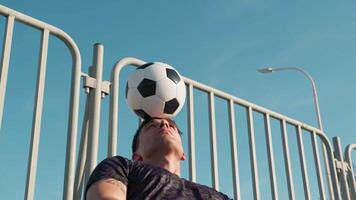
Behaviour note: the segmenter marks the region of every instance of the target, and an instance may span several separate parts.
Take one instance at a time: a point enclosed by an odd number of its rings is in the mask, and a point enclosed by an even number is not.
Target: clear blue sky
[[[185,76],[283,114],[317,127],[311,87],[306,78],[297,72],[283,72],[267,75],[258,74],[255,70],[266,66],[287,67],[301,67],[310,73],[315,80],[318,91],[321,113],[325,132],[331,141],[332,136],[340,136],[344,147],[349,143],[356,143],[355,127],[356,76],[356,23],[355,2],[348,1],[340,3],[329,1],[318,2],[302,1],[295,2],[277,1],[269,2],[256,0],[214,1],[104,1],[99,3],[91,0],[84,3],[75,1],[2,0],[1,4],[56,26],[68,33],[78,45],[82,55],[83,71],[87,70],[92,61],[92,47],[94,43],[102,43],[105,47],[104,79],[108,81],[111,68],[118,59],[128,56],[132,56],[148,61],[162,61],[170,64]],[[31,46],[38,45],[39,33],[19,24],[14,29],[14,42],[3,126],[0,135],[0,189],[1,199],[23,199],[23,192],[18,188],[24,188],[29,144],[34,89],[38,49]],[[47,75],[46,97],[44,107],[44,120],[42,127],[41,150],[38,168],[36,199],[59,199],[61,195],[64,164],[68,94],[65,92],[69,86],[70,61],[67,49],[57,39],[51,38]],[[130,141],[136,122],[123,123],[119,151],[121,155],[130,156],[128,149]],[[107,126],[107,115],[108,99],[104,99],[103,106],[101,148],[98,159],[104,158]],[[198,181],[210,185],[210,177],[202,173],[198,172]],[[249,184],[241,185],[246,199],[250,197],[251,188]],[[222,190],[232,196],[231,190],[223,188],[232,182],[222,180]],[[2,38],[5,19],[0,17],[0,35]],[[122,103],[122,112],[133,118],[133,114],[129,113],[126,105]],[[201,155],[199,162],[204,163],[210,160]],[[223,140],[219,142],[220,146],[224,146]],[[204,155],[204,150],[197,150]],[[187,175],[185,168],[183,175]],[[218,105],[224,106],[220,101]]]

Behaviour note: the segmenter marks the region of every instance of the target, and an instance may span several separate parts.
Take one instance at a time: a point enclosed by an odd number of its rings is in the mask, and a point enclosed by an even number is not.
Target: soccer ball
[[[186,91],[185,84],[182,78],[174,68],[167,64],[158,62],[147,63],[137,68],[129,77],[126,86],[126,101],[131,108],[137,115],[143,119],[146,119],[154,117],[163,118],[173,118],[180,111],[183,106],[185,101]]]

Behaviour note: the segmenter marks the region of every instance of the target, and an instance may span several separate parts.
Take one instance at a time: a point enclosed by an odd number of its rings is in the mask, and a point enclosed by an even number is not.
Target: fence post
[[[350,189],[350,193],[351,199],[356,199],[356,190],[355,177],[353,163],[352,159],[351,154],[354,149],[356,149],[356,144],[348,144],[346,148],[344,153],[345,161],[348,165],[349,168],[347,169],[349,170],[347,174],[348,181]]]
[[[346,176],[348,166],[346,162],[344,162],[344,159],[342,153],[341,146],[340,137],[333,137],[333,142],[335,153],[335,158],[337,173],[339,181],[340,188],[342,197],[342,199],[345,199],[350,200],[350,194],[348,185],[347,180],[347,174]]]

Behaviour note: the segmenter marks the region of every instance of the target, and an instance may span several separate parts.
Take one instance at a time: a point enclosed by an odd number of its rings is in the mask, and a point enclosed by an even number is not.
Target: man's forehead
[[[154,120],[163,120],[161,119],[165,120],[172,125],[173,125],[180,135],[182,135],[183,134],[177,125],[174,120],[166,118],[160,118],[155,117],[147,119],[141,123],[139,129],[138,128],[138,133],[139,133],[143,132],[141,131],[145,129],[147,124],[148,124]]]
[[[142,126],[146,126],[145,125],[150,123],[151,122],[157,121],[161,121],[163,120],[169,122],[169,123],[175,125],[176,127],[176,123],[172,120],[167,118],[161,118],[153,117],[155,118],[151,118],[143,122]]]

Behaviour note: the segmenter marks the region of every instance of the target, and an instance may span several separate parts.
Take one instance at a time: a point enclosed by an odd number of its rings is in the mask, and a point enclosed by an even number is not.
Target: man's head
[[[158,154],[173,153],[179,157],[179,159],[184,160],[185,156],[183,150],[181,136],[181,132],[174,121],[169,119],[155,118],[151,118],[144,121],[137,130],[134,136],[132,144],[132,158],[135,160],[140,160],[151,157]]]

